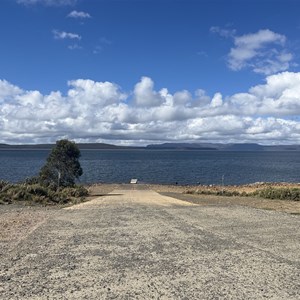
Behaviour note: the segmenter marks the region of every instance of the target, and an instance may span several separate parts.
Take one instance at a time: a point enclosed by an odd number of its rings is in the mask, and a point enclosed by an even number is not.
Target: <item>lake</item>
[[[181,184],[221,184],[224,177],[224,184],[244,184],[258,182],[300,182],[300,152],[287,151],[277,152],[246,151],[242,152],[214,151],[142,150],[82,150],[80,162],[84,172],[80,179],[81,183],[128,183],[131,178],[138,178],[140,182],[151,183],[172,184],[176,183]],[[49,153],[47,150],[2,150],[0,154],[0,179],[15,182],[21,181],[28,177],[36,175],[44,164]]]

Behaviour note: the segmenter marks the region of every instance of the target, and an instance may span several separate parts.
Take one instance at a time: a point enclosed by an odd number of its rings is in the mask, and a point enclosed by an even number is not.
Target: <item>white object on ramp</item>
[[[139,179],[131,179],[130,183],[133,184],[137,184],[138,180]]]

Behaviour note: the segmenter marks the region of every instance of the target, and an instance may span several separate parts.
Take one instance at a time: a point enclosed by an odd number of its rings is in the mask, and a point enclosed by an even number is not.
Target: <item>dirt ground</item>
[[[169,185],[145,184],[137,184],[134,188],[139,189],[153,190],[159,193],[201,205],[240,205],[260,209],[273,210],[293,214],[300,214],[300,201],[277,200],[265,199],[253,197],[242,197],[236,196],[230,197],[210,195],[198,195],[186,194],[187,191],[191,191],[199,189],[210,191],[219,191],[224,187],[218,186],[191,186]],[[285,187],[294,188],[300,188],[300,184],[280,183],[255,183],[257,184],[252,184],[236,186],[225,186],[224,188],[229,191],[234,191],[250,193],[254,192],[258,189],[270,187],[275,188]],[[102,195],[115,189],[122,188],[128,188],[128,184],[119,185],[115,184],[96,184],[89,187],[89,190],[91,195],[91,199],[98,195]]]
[[[185,186],[159,185],[153,185],[139,184],[135,185],[121,184],[95,184],[87,187],[91,195],[85,200],[89,201],[98,197],[103,197],[114,190],[119,189],[131,189],[152,190],[164,195],[204,206],[246,206],[259,209],[273,210],[293,214],[300,214],[300,202],[294,201],[272,200],[250,197],[228,197],[208,195],[197,195],[185,194],[186,191],[197,187]],[[11,248],[16,247],[21,240],[25,238],[39,226],[53,215],[53,212],[59,209],[58,207],[27,206],[18,203],[9,205],[0,205],[0,255]],[[262,185],[238,187],[225,187],[229,189],[235,189],[239,188],[243,190],[253,191]]]
[[[20,222],[18,237],[19,241],[11,246],[7,237],[3,237],[1,246],[6,246],[6,252],[0,247],[0,299],[20,299],[24,300],[63,299],[157,299],[165,300],[192,299],[299,299],[300,295],[300,262],[299,249],[300,245],[299,216],[226,203],[224,199],[219,204],[204,196],[200,204],[191,203],[190,195],[171,192],[177,197],[189,197],[184,201],[159,194],[142,185],[123,185],[117,189],[106,185],[107,192],[113,188],[113,193],[76,205],[61,209],[50,208],[5,206],[1,207],[3,214],[11,217],[13,212]],[[94,195],[104,194],[104,187],[97,186],[93,188]],[[15,224],[11,219],[7,225],[11,230]],[[27,218],[31,218],[32,223],[27,223]]]

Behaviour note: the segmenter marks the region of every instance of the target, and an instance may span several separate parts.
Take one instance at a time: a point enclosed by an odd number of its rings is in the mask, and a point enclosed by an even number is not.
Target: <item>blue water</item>
[[[211,151],[177,151],[155,150],[82,150],[80,162],[84,172],[80,179],[81,183],[94,183],[98,182],[113,183],[127,183],[132,178],[137,178],[144,183],[181,184],[221,184],[224,174],[224,184],[241,184],[257,182],[300,182],[300,152],[233,152]],[[22,181],[27,177],[37,175],[40,169],[44,164],[50,151],[37,150],[33,151],[28,150],[24,151],[18,151],[0,151],[0,179],[16,182]]]

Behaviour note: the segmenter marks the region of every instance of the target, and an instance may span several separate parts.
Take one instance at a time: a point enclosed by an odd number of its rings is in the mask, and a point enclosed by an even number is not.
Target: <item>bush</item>
[[[39,184],[33,184],[35,185],[30,185],[26,186],[26,191],[31,194],[38,196],[48,196],[49,194],[49,189],[48,189],[44,187]]]
[[[38,176],[33,176],[35,177],[29,177],[25,179],[24,183],[29,185],[38,184],[40,181]]]
[[[18,201],[43,204],[43,205],[60,204],[75,203],[82,202],[87,195],[88,195],[88,191],[82,186],[75,186],[71,188],[63,188],[56,191],[51,188],[43,186],[39,184],[29,184],[25,183],[21,184],[10,184],[6,183],[0,191],[0,204],[12,203],[12,201]],[[0,183],[0,189],[1,187],[1,182]]]
[[[84,197],[88,195],[88,190],[86,189],[82,186],[78,186],[78,187],[69,188],[65,188],[62,190],[65,194],[66,195],[70,197],[74,197],[78,198],[80,197]]]
[[[1,191],[8,187],[9,183],[9,182],[2,180],[0,182],[0,191]]]
[[[196,190],[188,190],[184,193],[188,194],[209,195],[225,196],[229,197],[234,196],[240,196],[241,194],[237,191],[230,191],[225,189],[223,190],[217,189],[213,190],[207,189],[198,189]]]
[[[273,188],[269,187],[264,189],[258,190],[252,194],[255,196],[257,196],[262,198],[271,199],[289,200],[296,201],[300,201],[300,189],[296,188]]]

